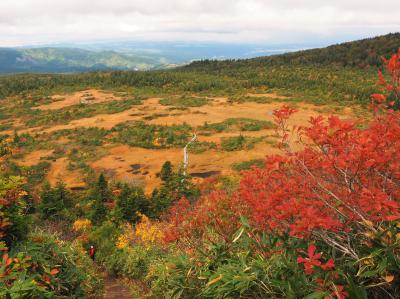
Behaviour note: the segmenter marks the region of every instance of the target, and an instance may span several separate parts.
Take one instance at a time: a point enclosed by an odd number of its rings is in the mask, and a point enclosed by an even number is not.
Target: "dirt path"
[[[103,299],[116,299],[114,298],[121,299],[133,299],[133,298],[130,293],[129,288],[116,279],[108,275],[107,274],[104,278],[105,288]]]

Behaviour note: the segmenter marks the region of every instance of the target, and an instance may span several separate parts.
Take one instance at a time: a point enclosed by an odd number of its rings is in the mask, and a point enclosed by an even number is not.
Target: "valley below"
[[[183,148],[185,141],[178,144],[168,143],[165,136],[156,136],[160,132],[155,132],[140,146],[129,140],[129,134],[123,142],[113,139],[113,128],[124,123],[133,128],[138,121],[143,126],[173,127],[174,133],[190,136],[196,132],[197,140],[189,151],[190,155],[188,170],[196,182],[213,175],[229,175],[237,173],[241,163],[262,161],[267,155],[280,153],[279,140],[273,122],[273,111],[287,102],[299,111],[290,121],[290,125],[306,126],[310,118],[322,114],[334,113],[344,118],[354,115],[352,108],[328,105],[317,105],[301,102],[292,102],[290,97],[279,95],[275,93],[253,93],[249,92],[232,100],[228,97],[220,96],[203,96],[194,94],[144,98],[138,105],[128,106],[126,110],[114,113],[101,113],[60,124],[26,128],[23,118],[17,118],[3,134],[31,134],[36,141],[33,145],[19,153],[20,158],[15,161],[18,165],[30,167],[41,162],[49,162],[45,177],[50,183],[54,184],[61,179],[69,189],[84,188],[84,182],[80,179],[89,168],[98,173],[105,173],[110,178],[144,187],[148,194],[162,183],[157,175],[165,161],[170,161],[178,167],[183,161]],[[87,109],[94,105],[101,105],[128,101],[126,95],[95,89],[51,96],[47,102],[31,109],[57,114],[64,109]],[[104,130],[102,136],[85,136],[80,145],[75,142],[80,133],[90,130]],[[71,166],[80,163],[72,152],[76,153],[85,164],[83,168]],[[191,99],[193,105],[182,104],[186,98]]]

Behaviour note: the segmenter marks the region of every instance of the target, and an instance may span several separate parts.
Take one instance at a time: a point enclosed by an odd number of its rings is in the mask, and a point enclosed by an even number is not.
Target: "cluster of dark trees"
[[[140,213],[152,218],[158,218],[175,202],[183,197],[193,200],[198,196],[199,192],[192,182],[189,176],[183,174],[181,168],[175,171],[171,163],[168,161],[163,165],[159,175],[162,181],[161,187],[154,190],[150,198],[146,196],[142,188],[138,186],[133,186],[123,183],[119,183],[111,187],[103,174],[100,174],[96,182],[92,183],[89,189],[81,194],[73,193],[67,189],[63,183],[59,181],[53,188],[49,183],[45,183],[40,194],[41,201],[37,208],[41,219],[74,221],[79,218],[84,217],[90,219],[94,225],[101,225],[106,219],[116,222],[126,222],[135,223],[140,220]],[[90,207],[84,210],[83,206]]]

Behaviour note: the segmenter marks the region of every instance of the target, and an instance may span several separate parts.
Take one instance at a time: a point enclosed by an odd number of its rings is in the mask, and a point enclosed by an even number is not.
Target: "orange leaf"
[[[207,283],[207,286],[209,286],[217,282],[223,278],[223,276],[221,273],[218,277],[212,280]]]
[[[384,280],[389,283],[393,281],[394,279],[394,275],[388,275],[384,277]]]

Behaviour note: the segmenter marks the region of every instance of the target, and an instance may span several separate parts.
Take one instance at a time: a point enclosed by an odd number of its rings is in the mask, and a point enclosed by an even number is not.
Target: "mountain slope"
[[[157,56],[151,57],[146,57],[123,54],[112,51],[94,51],[72,48],[40,48],[20,49],[0,48],[0,73],[42,72],[70,72],[83,71],[106,70],[142,70],[149,69],[160,64],[160,60]]]
[[[222,68],[243,66],[294,65],[331,65],[349,67],[356,67],[377,66],[381,66],[381,56],[387,57],[396,52],[400,47],[400,33],[392,33],[386,35],[355,41],[329,46],[325,48],[320,48],[293,52],[289,53],[243,60],[211,61],[207,60],[194,62],[184,68]]]

